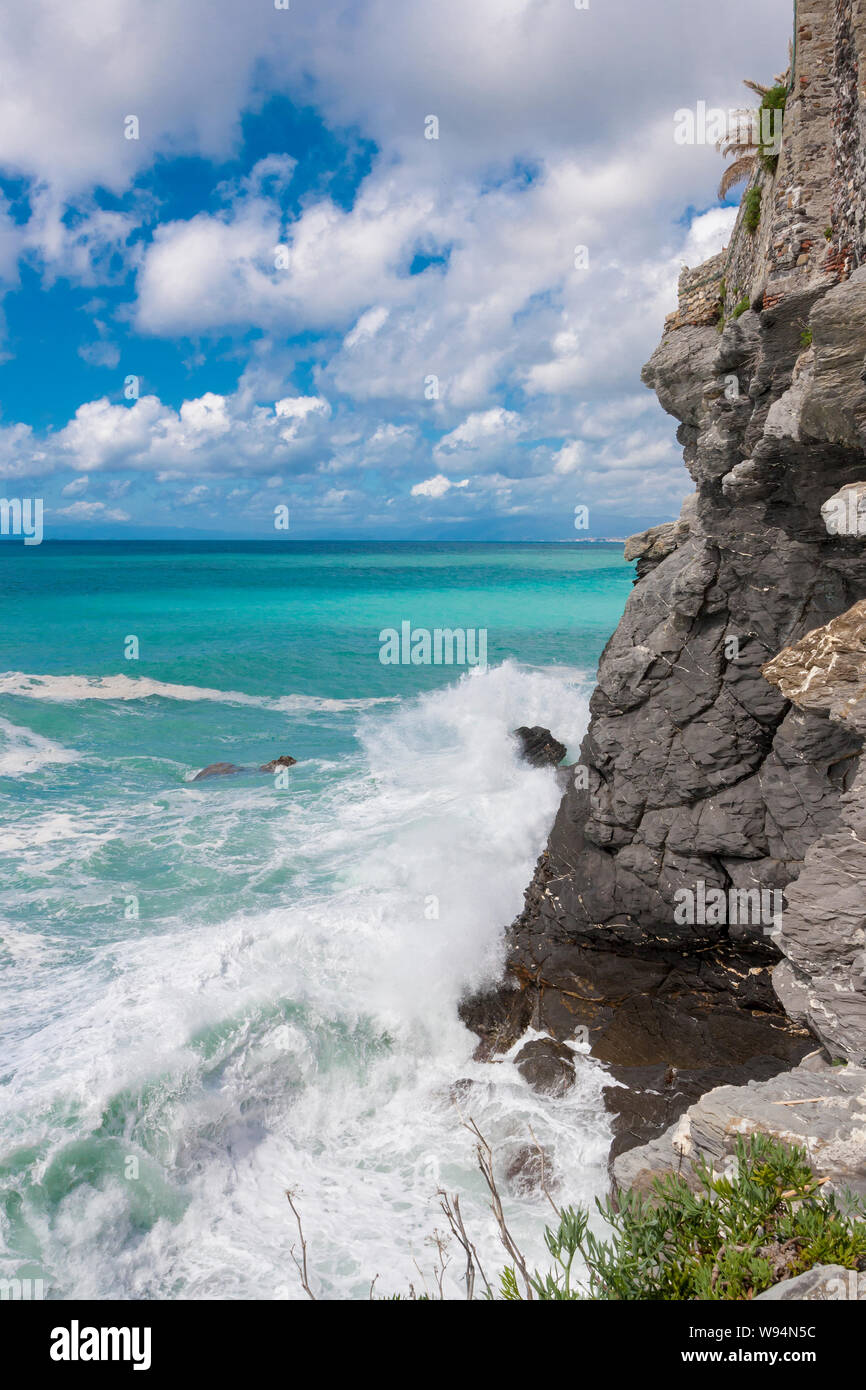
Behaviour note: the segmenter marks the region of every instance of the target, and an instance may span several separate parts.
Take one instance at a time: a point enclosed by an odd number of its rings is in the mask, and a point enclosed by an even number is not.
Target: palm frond
[[[758,143],[752,140],[745,140],[743,141],[726,143],[722,141],[718,142],[716,147],[722,152],[723,157],[727,158],[733,155],[738,158],[750,155],[756,155],[760,147]]]
[[[755,166],[755,156],[750,156],[739,158],[726,169],[719,185],[718,194],[720,199],[725,197],[731,188],[751,175]]]
[[[744,85],[757,94],[762,97],[768,94],[770,90],[767,86],[753,81],[749,79],[744,79]]]

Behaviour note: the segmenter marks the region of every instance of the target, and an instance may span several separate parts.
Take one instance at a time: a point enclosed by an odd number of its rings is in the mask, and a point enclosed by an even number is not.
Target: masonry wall
[[[866,261],[866,0],[797,0],[795,59],[791,89],[786,106],[781,149],[775,175],[758,168],[746,188],[759,187],[762,192],[761,221],[755,234],[746,230],[742,205],[726,252],[681,275],[677,310],[666,318],[665,331],[719,321],[719,282],[726,281],[725,311],[728,317],[744,295],[756,309],[770,309],[795,291],[822,290],[849,277],[853,270]]]

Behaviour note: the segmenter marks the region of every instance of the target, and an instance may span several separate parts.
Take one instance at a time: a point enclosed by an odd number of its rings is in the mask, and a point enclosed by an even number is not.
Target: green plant
[[[829,226],[824,229],[824,235],[826,240],[828,241],[832,238],[833,230],[831,226]]]
[[[759,187],[753,186],[746,193],[743,201],[744,211],[744,226],[751,235],[755,234],[760,223],[762,195]]]
[[[824,1179],[816,1179],[804,1151],[758,1134],[738,1139],[736,1175],[719,1177],[705,1162],[695,1166],[696,1192],[680,1174],[656,1180],[649,1198],[632,1191],[621,1195],[618,1208],[610,1199],[596,1205],[613,1232],[606,1241],[589,1232],[587,1212],[565,1207],[555,1230],[546,1231],[546,1243],[555,1264],[549,1272],[528,1275],[533,1297],[543,1300],[747,1300],[780,1281],[822,1263],[834,1263],[850,1269],[866,1269],[866,1207],[851,1195],[841,1200],[823,1192]],[[502,1298],[523,1298],[514,1267],[507,1268],[499,1281]],[[578,1254],[586,1264],[585,1286],[580,1289],[572,1274]]]
[[[813,341],[813,334],[811,328],[806,327],[801,332],[800,341],[802,348],[807,348],[811,346]]]
[[[749,309],[750,303],[748,295],[743,295],[735,307],[732,316],[734,319],[738,318]]]
[[[778,163],[777,140],[787,101],[788,89],[787,81],[777,83],[763,94],[759,109],[759,145],[758,154],[761,165],[769,173],[774,174]],[[768,120],[763,116],[764,112],[771,113]],[[779,113],[778,120],[774,114]]]
[[[759,108],[737,112],[734,124],[715,145],[725,159],[734,156],[734,162],[725,170],[717,193],[721,199],[737,184],[751,177],[758,165],[774,175],[778,161],[777,148],[780,124],[783,119],[788,92],[789,71],[776,76],[772,88],[746,79],[744,85],[761,97]]]

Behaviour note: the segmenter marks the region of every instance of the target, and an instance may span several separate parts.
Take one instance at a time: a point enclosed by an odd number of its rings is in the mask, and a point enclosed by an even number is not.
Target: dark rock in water
[[[471,1094],[478,1084],[473,1078],[462,1077],[455,1080],[451,1085],[449,1089],[449,1100],[458,1107],[468,1100]]]
[[[523,1077],[538,1091],[553,1095],[561,1095],[575,1083],[575,1069],[572,1049],[552,1038],[533,1039],[525,1044],[515,1058],[515,1064]]]
[[[196,774],[192,781],[198,781],[219,776],[225,776],[237,774],[243,772],[243,768],[233,764],[224,762],[219,762],[206,767]]]
[[[535,767],[558,765],[566,755],[567,749],[563,744],[553,737],[549,730],[540,726],[529,727],[522,726],[514,731],[516,738],[521,742],[521,757]]]
[[[297,760],[287,755],[282,755],[259,768],[259,771],[269,773],[273,772],[282,767],[287,768],[296,765]]]
[[[464,997],[458,1007],[459,1016],[469,1029],[477,1034],[480,1040],[474,1054],[475,1060],[488,1061],[499,1054],[509,1051],[531,1024],[534,1002],[529,992],[514,986],[513,982],[505,981],[501,987]]]
[[[530,1196],[545,1190],[550,1191],[557,1184],[551,1159],[546,1150],[528,1145],[524,1145],[511,1156],[505,1166],[505,1178],[512,1191],[519,1196]]]

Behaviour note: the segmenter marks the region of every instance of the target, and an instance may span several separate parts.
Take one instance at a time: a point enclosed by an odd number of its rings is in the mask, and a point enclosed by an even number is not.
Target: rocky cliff
[[[632,539],[626,554],[637,561],[637,583],[600,664],[589,729],[521,915],[510,930],[507,978],[503,988],[463,1007],[486,1053],[508,1047],[530,1022],[562,1044],[586,1027],[593,1050],[629,1087],[611,1089],[620,1151],[656,1133],[712,1085],[766,1078],[794,1064],[820,1040],[834,1057],[865,1061],[866,773],[858,770],[866,725],[862,716],[866,540],[858,521],[866,469],[866,231],[866,91],[859,78],[866,51],[866,0],[798,0],[794,61],[776,170],[757,167],[750,185],[760,192],[761,222],[751,232],[740,215],[726,254],[683,278],[681,299],[642,377],[674,419],[694,489],[677,521]]]

